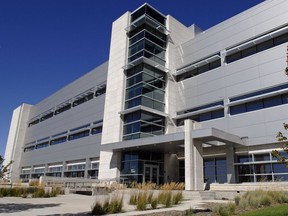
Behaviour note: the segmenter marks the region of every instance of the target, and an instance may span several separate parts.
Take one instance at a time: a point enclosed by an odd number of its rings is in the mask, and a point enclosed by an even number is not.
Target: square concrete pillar
[[[185,138],[184,142],[185,150],[184,149],[185,157],[185,190],[204,190],[203,168],[203,151],[202,142],[198,141],[192,139],[192,136],[193,130],[197,128],[197,122],[187,119],[184,124],[185,130]]]
[[[227,168],[227,182],[230,183],[236,183],[236,175],[234,163],[236,161],[234,161],[235,159],[234,154],[235,156],[234,151],[234,147],[228,147],[226,151],[226,160],[227,166],[226,164]]]
[[[120,179],[120,175],[121,157],[121,153],[119,152],[111,152],[101,151],[100,154],[99,168],[99,172],[98,179],[101,180],[118,180]]]
[[[85,165],[84,178],[87,179],[88,179],[88,171],[90,168],[91,164],[90,163],[90,159],[88,158],[86,158]]]

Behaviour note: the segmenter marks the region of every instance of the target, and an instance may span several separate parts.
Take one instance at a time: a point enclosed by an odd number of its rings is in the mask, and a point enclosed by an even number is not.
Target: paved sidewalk
[[[26,198],[8,197],[0,198],[0,215],[3,216],[49,216],[67,216],[74,215],[81,216],[88,215],[91,210],[91,208],[95,202],[96,198],[97,197],[72,194],[67,195],[62,195],[57,197],[51,198]],[[117,214],[112,215],[122,216],[127,215],[127,216],[140,215],[156,212],[163,212],[167,211],[178,210],[183,211],[190,208],[197,208],[201,207],[201,204],[209,202],[219,202],[223,203],[228,201],[206,200],[205,201],[195,200],[183,201],[180,205],[169,208],[165,208],[154,210],[140,211],[136,211],[134,206],[127,206],[128,200],[124,198],[124,209],[125,213]],[[97,199],[102,199],[104,198],[98,195]]]

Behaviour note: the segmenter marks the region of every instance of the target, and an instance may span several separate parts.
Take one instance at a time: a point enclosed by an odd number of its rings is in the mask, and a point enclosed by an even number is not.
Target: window
[[[189,78],[196,76],[209,71],[219,67],[221,66],[221,60],[219,59],[217,60],[212,62],[196,68],[194,68],[182,74],[176,76],[176,80],[177,82],[182,81]]]
[[[88,136],[89,136],[90,132],[90,130],[86,130],[84,131],[83,131],[69,135],[68,138],[69,142],[70,141],[81,138]]]
[[[210,111],[199,114],[188,116],[183,118],[177,119],[177,126],[181,126],[184,125],[184,121],[185,119],[189,119],[200,122],[224,117],[224,109],[222,108],[223,109],[219,109],[212,111]]]
[[[24,152],[34,151],[35,150],[35,146],[30,146],[32,147],[28,147],[24,148]]]
[[[247,111],[248,112],[261,109],[263,108],[263,101],[261,100],[257,100],[255,101],[246,103],[246,107]]]
[[[270,48],[273,47],[273,39],[266,41],[261,43],[257,45],[257,52],[260,52]]]
[[[230,115],[236,115],[242,113],[249,112],[266,108],[277,106],[284,104],[287,104],[288,100],[287,99],[288,94],[287,93],[279,95],[270,97],[269,97],[262,99],[237,105],[231,106],[230,107]],[[243,98],[244,100],[244,95]]]
[[[59,137],[61,138],[54,139],[50,141],[50,145],[54,145],[62,143],[67,141],[67,137],[65,136],[63,137]]]
[[[165,134],[164,133],[165,129],[165,118],[156,114],[154,114],[147,112],[142,111],[138,111],[125,115],[124,118],[123,139],[126,140],[132,139],[136,139],[142,137]]]
[[[106,85],[102,87],[97,89],[95,93],[95,97],[97,97],[101,95],[106,93]]]
[[[33,121],[28,124],[28,127],[32,126],[39,123],[40,121],[41,120],[37,119]]]
[[[280,105],[282,104],[282,98],[280,94],[279,96],[275,96],[264,99],[264,108],[267,108]]]
[[[36,145],[36,149],[44,148],[49,146],[49,142],[43,142],[45,143],[41,143]]]
[[[252,45],[252,46],[241,51],[237,51],[237,52],[226,56],[226,63],[228,63],[228,64],[238,60],[254,54],[257,53],[264,51],[271,48],[282,44],[288,42],[288,33],[286,33],[282,35],[276,37],[260,43],[256,45]]]
[[[55,111],[55,115],[57,115],[70,109],[71,109],[71,105],[72,106],[70,103],[66,105],[60,108],[59,108]]]
[[[89,93],[89,94],[81,98],[74,101],[73,103],[73,107],[75,107],[79,105],[92,99],[93,99],[94,95],[94,93]]]
[[[276,162],[271,156],[271,152],[266,152],[268,153],[264,153],[258,154],[260,153],[245,155],[238,155],[237,158],[237,162],[236,167],[238,171],[238,179],[240,183],[243,182],[249,182],[276,181],[288,181],[288,169],[286,168],[284,163],[282,163]]]
[[[47,114],[42,117],[41,118],[40,120],[41,122],[46,120],[54,116],[54,113],[52,112],[48,114]]]
[[[197,111],[199,111],[205,109],[210,108],[221,105],[222,105],[223,107],[224,103],[223,101],[220,101],[211,103],[205,105],[192,108],[180,111],[177,112],[177,115],[179,115],[192,112]]]
[[[102,126],[97,127],[93,128],[92,127],[91,134],[93,135],[102,133]]]
[[[224,157],[212,157],[210,158],[204,158],[203,162],[204,166],[204,181],[210,183],[216,182],[219,183],[223,183],[227,182],[227,171],[226,158]]]

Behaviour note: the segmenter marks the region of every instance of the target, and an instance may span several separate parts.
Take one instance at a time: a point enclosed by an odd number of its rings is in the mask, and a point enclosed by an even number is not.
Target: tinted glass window
[[[247,112],[261,109],[263,108],[263,104],[262,100],[258,100],[256,101],[250,102],[246,104],[247,108]]]
[[[256,46],[254,46],[249,48],[248,48],[242,51],[242,58],[252,55],[256,53]]]
[[[240,59],[241,59],[241,52],[236,52],[236,53],[229,55],[226,57],[226,62],[229,63],[236,61]]]
[[[279,36],[275,38],[274,37],[274,42],[275,46],[279,45],[283,43],[288,42],[288,33],[285,34],[280,36]]]
[[[234,115],[246,112],[246,106],[245,104],[241,104],[239,105],[238,105],[230,107],[230,114],[233,115]]]
[[[272,107],[275,106],[280,105],[282,104],[282,100],[281,95],[277,96],[271,97],[264,99],[264,108]]]
[[[261,43],[257,45],[257,51],[260,52],[262,51],[270,48],[273,47],[273,39],[266,41]]]

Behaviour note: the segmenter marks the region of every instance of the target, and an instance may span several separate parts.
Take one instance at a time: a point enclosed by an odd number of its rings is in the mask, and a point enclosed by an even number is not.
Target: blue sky
[[[263,1],[264,0],[198,0],[114,0],[13,0],[0,0],[0,88],[1,92],[0,115],[0,155],[4,155],[9,128],[13,110],[23,103],[35,104],[56,91],[63,87],[108,59],[111,29],[112,22],[127,11],[132,11],[144,3],[147,2],[166,15],[171,15],[187,26],[194,23],[204,30]]]

